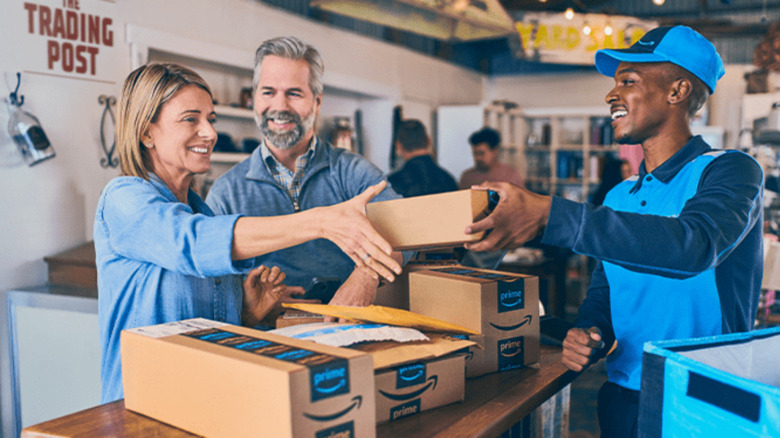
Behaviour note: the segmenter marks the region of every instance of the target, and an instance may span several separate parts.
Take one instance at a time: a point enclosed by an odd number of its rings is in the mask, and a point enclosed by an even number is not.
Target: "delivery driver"
[[[580,308],[578,318],[564,341],[563,363],[578,372],[605,355],[615,339],[617,349],[607,357],[608,380],[600,390],[598,404],[600,426],[604,437],[636,436],[643,342],[657,340],[706,336],[751,330],[756,313],[763,269],[762,238],[763,171],[749,155],[735,150],[714,150],[699,136],[693,136],[688,123],[724,74],[723,63],[712,44],[687,26],[654,28],[628,49],[598,51],[594,61],[599,72],[615,78],[615,86],[607,95],[616,141],[622,144],[641,144],[644,157],[638,175],[621,182],[607,194],[603,208],[555,197],[543,196],[506,183],[482,184],[498,192],[502,198],[491,215],[466,229],[469,234],[492,229],[486,238],[466,247],[479,251],[518,247],[544,230],[540,241],[593,257],[599,261],[593,273],[587,297]]]

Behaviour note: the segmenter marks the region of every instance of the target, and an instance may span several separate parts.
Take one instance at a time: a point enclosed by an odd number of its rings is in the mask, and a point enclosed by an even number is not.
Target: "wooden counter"
[[[499,435],[521,420],[546,400],[574,380],[578,374],[568,370],[560,361],[561,353],[559,348],[542,346],[540,362],[531,367],[491,374],[474,379],[467,379],[465,401],[428,411],[396,421],[377,425],[377,437],[473,437],[480,436],[493,437]],[[25,428],[21,433],[21,438],[90,437],[190,437],[194,435],[124,409],[123,400],[82,411]]]

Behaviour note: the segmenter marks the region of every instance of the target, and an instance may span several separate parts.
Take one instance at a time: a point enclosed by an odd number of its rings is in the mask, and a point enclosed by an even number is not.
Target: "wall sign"
[[[657,26],[657,22],[638,19],[634,17],[597,14],[576,14],[570,19],[559,13],[525,13],[515,24],[522,45],[515,50],[516,56],[533,61],[551,63],[593,65],[595,52],[600,49],[609,48],[626,48],[638,40],[649,30]]]
[[[20,40],[25,50],[24,62],[30,66],[29,70],[38,73],[69,76],[93,80],[116,78],[110,66],[117,63],[109,59],[117,41],[117,26],[113,16],[114,1],[98,0],[62,0],[17,2],[21,25],[16,30],[24,35]]]

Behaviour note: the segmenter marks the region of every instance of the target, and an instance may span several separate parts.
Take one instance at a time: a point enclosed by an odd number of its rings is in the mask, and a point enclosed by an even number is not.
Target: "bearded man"
[[[332,146],[315,135],[314,125],[322,103],[324,65],[321,56],[315,48],[294,37],[279,37],[262,42],[256,52],[253,82],[255,119],[264,137],[262,143],[249,157],[218,178],[208,193],[207,202],[216,214],[243,214],[253,216],[275,216],[332,205],[350,199],[384,179],[383,172],[361,156]],[[328,304],[337,305],[366,306],[373,302],[379,282],[367,267],[359,267],[334,244],[323,238],[255,258],[255,265],[278,266],[285,274],[288,288],[306,289],[315,277],[337,278],[343,283]],[[389,186],[374,198],[372,202],[401,198]],[[403,255],[397,252],[392,256],[401,263]],[[279,229],[278,233],[295,233],[297,230]],[[366,264],[373,262],[367,257]]]

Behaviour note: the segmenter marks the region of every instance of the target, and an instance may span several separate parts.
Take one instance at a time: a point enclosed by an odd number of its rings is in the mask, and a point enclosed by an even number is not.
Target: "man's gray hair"
[[[256,91],[260,75],[262,60],[268,55],[272,55],[293,60],[305,60],[309,67],[309,86],[314,96],[318,96],[322,94],[324,85],[323,86],[324,63],[318,51],[312,46],[303,42],[298,38],[292,36],[278,37],[264,41],[256,50],[253,81],[253,90]]]

